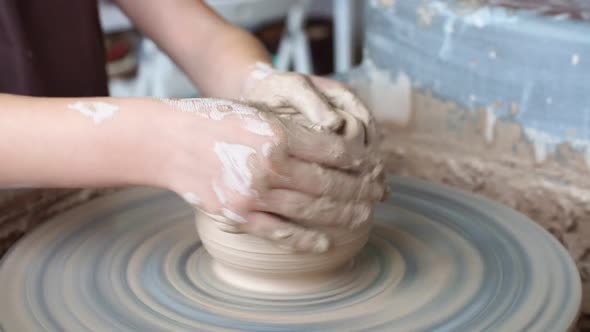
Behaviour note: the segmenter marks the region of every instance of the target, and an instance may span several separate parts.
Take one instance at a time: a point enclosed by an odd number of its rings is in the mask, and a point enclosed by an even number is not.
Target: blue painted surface
[[[434,95],[467,107],[491,107],[495,102],[497,106],[491,108],[499,118],[520,123],[523,127],[537,130],[547,134],[558,141],[570,141],[576,147],[587,147],[590,140],[590,86],[588,82],[590,75],[590,21],[570,20],[560,17],[540,15],[529,11],[510,11],[501,7],[484,7],[465,9],[456,1],[428,1],[396,1],[393,6],[383,6],[377,1],[368,2],[365,59],[386,70],[395,78],[400,71],[406,73],[418,88],[432,91]],[[519,112],[515,116],[509,112],[512,102],[518,107]]]

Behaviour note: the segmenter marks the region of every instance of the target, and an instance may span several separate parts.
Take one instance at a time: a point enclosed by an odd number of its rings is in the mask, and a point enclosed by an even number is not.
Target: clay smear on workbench
[[[463,2],[472,3],[479,5],[488,5],[501,6],[516,10],[528,10],[536,12],[541,15],[554,16],[578,20],[590,20],[590,3],[586,0],[463,0]]]
[[[411,95],[409,120],[402,122],[381,119],[382,150],[386,158],[387,170],[392,174],[412,176],[450,185],[486,196],[513,208],[538,222],[557,237],[567,248],[579,267],[586,290],[590,290],[590,177],[585,153],[577,151],[566,144],[558,146],[554,152],[548,152],[540,163],[535,146],[528,140],[520,125],[512,121],[494,118],[491,127],[489,113],[486,109],[469,110],[451,102],[443,101],[426,92],[413,91]],[[585,311],[590,313],[590,298],[585,297]]]
[[[25,234],[36,226],[50,218],[72,207],[88,201],[94,198],[113,191],[108,189],[95,190],[91,189],[17,189],[13,190],[0,190],[0,259],[12,245]]]

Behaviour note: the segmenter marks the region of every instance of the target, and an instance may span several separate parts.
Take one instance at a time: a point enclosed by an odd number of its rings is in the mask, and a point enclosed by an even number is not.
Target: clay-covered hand
[[[343,84],[337,81],[316,76],[308,76],[292,72],[282,73],[272,68],[269,64],[257,63],[252,69],[243,85],[241,98],[246,103],[259,106],[280,114],[287,116],[308,124],[308,126],[325,131],[340,132],[346,121],[353,117],[363,124],[358,135],[362,135],[366,145],[370,146],[377,141],[377,133],[373,116],[360,100]]]
[[[210,99],[192,99],[188,100],[164,100],[165,106],[174,110],[177,126],[161,143],[172,146],[165,150],[164,185],[180,194],[189,202],[215,218],[225,230],[243,232],[275,241],[280,245],[298,251],[326,251],[329,246],[329,238],[313,227],[326,226],[356,228],[367,222],[374,202],[383,198],[385,190],[383,184],[378,180],[379,174],[369,172],[359,175],[369,161],[367,149],[361,144],[350,144],[338,136],[321,133],[270,113],[235,102]]]

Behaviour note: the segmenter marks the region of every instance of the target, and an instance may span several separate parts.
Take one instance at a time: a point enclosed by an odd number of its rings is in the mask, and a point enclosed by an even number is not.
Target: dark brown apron
[[[107,79],[105,64],[105,53],[96,0],[0,0],[0,93],[7,93],[36,96],[52,96],[56,97],[77,96],[108,96]]]

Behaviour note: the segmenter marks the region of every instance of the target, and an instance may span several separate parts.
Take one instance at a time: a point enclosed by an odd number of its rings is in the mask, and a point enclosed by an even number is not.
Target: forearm
[[[156,42],[188,75],[197,86],[202,94],[215,97],[235,99],[239,97],[243,83],[256,62],[270,62],[267,52],[257,39],[247,32],[226,22],[206,5],[202,1],[190,0],[161,1],[157,0],[118,0],[119,4],[136,25],[150,38]]]
[[[193,80],[202,86],[205,93],[222,98],[238,99],[241,95],[243,91],[243,86],[249,77],[256,63],[272,63],[266,51],[259,41],[248,32],[232,26],[222,33],[221,33],[204,55],[206,64],[203,69],[194,68],[187,71]]]
[[[141,132],[150,126],[148,122],[141,120],[149,117],[136,116],[138,112],[150,112],[149,101],[142,99],[88,98],[69,99],[65,98],[35,98],[6,95],[0,95],[0,153],[2,157],[0,165],[0,187],[19,187],[24,186],[53,187],[112,186],[132,184],[145,184],[147,176],[156,165],[143,164],[139,162],[149,160],[142,155],[146,152],[144,137],[150,137]]]

